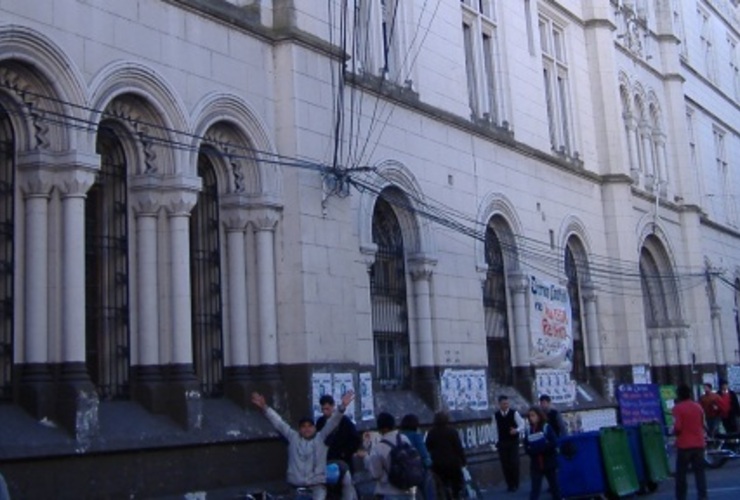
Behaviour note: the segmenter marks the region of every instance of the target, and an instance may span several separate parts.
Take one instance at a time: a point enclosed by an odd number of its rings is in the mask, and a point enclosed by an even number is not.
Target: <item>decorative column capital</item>
[[[512,293],[517,294],[525,293],[529,287],[529,277],[527,274],[520,271],[516,271],[508,274],[507,279],[509,287]]]
[[[597,297],[596,293],[597,289],[596,285],[591,281],[588,281],[581,283],[580,287],[581,291],[581,295],[585,302],[592,302],[596,301],[596,297]]]
[[[221,203],[221,219],[225,226],[227,232],[240,232],[245,230],[249,222],[249,207],[248,198],[243,192],[234,192],[225,194],[220,197]]]
[[[368,244],[364,244],[360,246],[361,261],[365,264],[367,271],[370,272],[372,266],[375,262],[378,248],[377,244],[373,243]]]
[[[132,176],[129,181],[130,193],[129,201],[136,217],[143,216],[155,216],[158,212],[162,205],[163,200],[162,181],[160,176],[145,174]]]
[[[55,171],[54,185],[60,191],[62,198],[73,197],[85,197],[87,192],[95,182],[97,174],[97,169],[84,166],[72,166],[64,167]]]
[[[253,227],[255,232],[268,231],[270,232],[274,231],[281,217],[281,208],[276,206],[261,206],[257,207],[251,207],[248,211],[249,222]]]
[[[202,186],[201,178],[197,177],[192,177],[182,174],[176,174],[164,177],[163,176],[162,183],[164,190],[163,204],[170,216],[189,216],[192,209],[197,202],[198,196]]]
[[[409,257],[409,265],[411,277],[414,281],[418,281],[422,280],[426,281],[430,280],[434,269],[437,263],[437,260],[423,255],[413,255]]]

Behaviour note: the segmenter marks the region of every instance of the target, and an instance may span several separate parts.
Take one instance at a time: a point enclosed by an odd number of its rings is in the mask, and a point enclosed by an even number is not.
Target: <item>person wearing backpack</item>
[[[420,455],[408,439],[395,429],[395,419],[390,413],[382,412],[376,418],[377,426],[381,439],[370,449],[369,454],[365,455],[365,465],[376,482],[374,494],[378,497],[388,500],[410,500],[415,498],[417,486],[423,481],[424,473],[424,466]]]
[[[526,452],[530,458],[530,468],[531,488],[529,500],[537,500],[540,495],[543,478],[546,478],[550,488],[550,493],[553,500],[561,500],[558,483],[557,460],[557,436],[553,428],[548,422],[547,417],[542,408],[533,405],[528,412],[528,424],[526,428],[524,443]]]
[[[449,415],[445,412],[437,412],[434,417],[433,426],[428,433],[426,439],[426,445],[432,459],[432,469],[443,484],[450,497],[454,499],[460,498],[464,483],[463,468],[466,464],[466,459],[463,447],[458,432],[449,425]]]

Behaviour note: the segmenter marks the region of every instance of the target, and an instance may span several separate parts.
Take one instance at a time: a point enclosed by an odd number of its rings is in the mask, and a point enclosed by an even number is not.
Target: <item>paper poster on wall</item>
[[[535,367],[550,368],[570,371],[572,367],[573,348],[571,307],[567,288],[540,278],[531,274],[529,287],[530,299],[531,362]]]
[[[536,369],[536,387],[538,396],[545,394],[550,395],[553,404],[572,404],[576,398],[576,391],[577,385],[575,381],[571,379],[569,370],[551,369]]]
[[[448,410],[461,410],[465,409],[480,410],[485,410],[489,408],[487,385],[485,370],[460,370],[446,369],[441,376],[440,383],[441,398]]]
[[[729,387],[734,391],[740,391],[740,365],[728,365],[727,368],[728,379],[727,379]]]
[[[360,389],[359,396],[361,408],[361,419],[364,421],[374,419],[374,404],[372,384],[372,374],[369,372],[364,372],[359,374],[359,383]]]
[[[319,403],[320,398],[325,394],[332,394],[333,389],[332,384],[332,373],[314,373],[312,376],[312,405],[314,418],[321,416],[321,409]]]
[[[650,371],[647,366],[643,365],[636,365],[632,367],[632,376],[634,384],[647,384],[651,383]]]
[[[337,404],[340,402],[342,397],[346,392],[351,391],[356,392],[354,384],[353,373],[335,373],[333,376],[333,392],[332,392],[334,399]],[[354,421],[356,418],[356,409],[357,399],[356,397],[345,411],[345,415]]]

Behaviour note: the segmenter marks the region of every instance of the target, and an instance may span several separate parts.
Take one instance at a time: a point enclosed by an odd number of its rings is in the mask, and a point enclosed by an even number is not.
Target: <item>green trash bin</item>
[[[600,429],[600,440],[601,450],[609,491],[617,497],[621,497],[637,493],[640,488],[636,471],[632,458],[627,433],[624,428],[618,426]]]
[[[639,429],[641,438],[643,455],[645,463],[648,480],[654,483],[658,483],[666,479],[670,476],[670,469],[663,430],[662,426],[657,422],[639,424]]]

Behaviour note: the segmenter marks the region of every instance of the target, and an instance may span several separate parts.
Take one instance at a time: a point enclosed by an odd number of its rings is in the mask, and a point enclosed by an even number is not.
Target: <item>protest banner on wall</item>
[[[534,367],[550,368],[570,371],[572,367],[573,346],[572,327],[572,319],[569,295],[566,287],[548,281],[531,275],[529,291],[530,296],[531,362]]]

